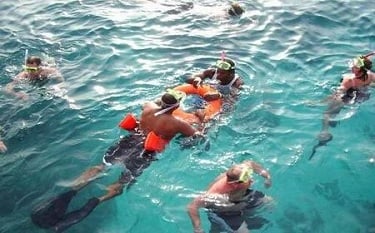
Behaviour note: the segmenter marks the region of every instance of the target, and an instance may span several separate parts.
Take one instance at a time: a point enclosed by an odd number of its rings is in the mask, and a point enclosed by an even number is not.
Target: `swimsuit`
[[[111,165],[121,163],[126,167],[126,171],[122,172],[120,179],[120,183],[124,184],[128,184],[136,177],[142,174],[143,170],[148,167],[155,159],[156,151],[148,151],[144,149],[144,143],[146,136],[141,132],[137,131],[135,132],[130,132],[130,134],[122,138],[113,146],[108,149],[103,158],[103,162],[107,165]]]
[[[235,202],[229,202],[223,195],[220,199],[217,195],[214,199],[212,195],[210,202],[210,198],[206,199],[207,209],[209,209],[208,215],[208,219],[210,220],[212,229],[216,229],[222,232],[234,232],[239,229],[245,220],[251,219],[255,222],[248,223],[250,229],[260,228],[267,220],[260,217],[255,217],[249,218],[245,213],[254,209],[262,204],[265,196],[262,192],[254,190],[248,189],[242,200]],[[219,200],[222,200],[221,204]],[[215,199],[215,201],[211,200]],[[256,219],[256,221],[253,220]]]

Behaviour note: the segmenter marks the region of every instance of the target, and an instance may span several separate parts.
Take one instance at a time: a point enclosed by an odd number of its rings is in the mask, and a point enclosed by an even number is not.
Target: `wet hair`
[[[242,170],[238,165],[236,165],[232,166],[226,173],[228,183],[229,182],[239,180],[239,178],[241,174]]]
[[[363,57],[364,61],[364,66],[363,67],[367,72],[367,70],[371,70],[372,68],[372,61],[366,57]]]
[[[172,95],[168,93],[166,93],[161,97],[162,107],[162,108],[166,108],[171,106],[179,102],[178,101],[173,95]]]
[[[366,57],[362,56],[359,58],[363,59],[363,61],[364,65],[360,67],[360,69],[362,73],[363,74],[359,77],[362,81],[366,81],[368,79],[368,75],[367,71],[370,70],[371,70],[372,66],[372,61]]]
[[[244,11],[244,9],[237,3],[232,3],[231,2],[230,7],[227,12],[229,12],[227,13],[231,16],[241,16]]]
[[[41,58],[40,58],[36,56],[29,56],[26,60],[26,64],[32,64],[34,63],[39,66],[42,63]]]

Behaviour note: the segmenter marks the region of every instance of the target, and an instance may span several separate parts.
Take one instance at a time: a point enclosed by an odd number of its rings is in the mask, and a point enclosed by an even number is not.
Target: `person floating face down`
[[[375,74],[371,70],[372,66],[372,62],[370,58],[375,52],[373,52],[366,55],[359,56],[349,61],[348,65],[351,70],[351,75],[345,75],[341,80],[340,85],[333,95],[328,98],[328,106],[323,115],[322,127],[321,131],[318,136],[318,143],[314,146],[311,154],[309,158],[310,160],[314,156],[317,148],[326,144],[333,139],[332,135],[329,131],[329,127],[335,125],[331,118],[338,114],[345,105],[346,104],[354,103],[358,103],[368,99],[369,95],[366,90],[369,85],[375,82]]]
[[[157,103],[153,102],[147,102],[143,105],[143,109],[139,119],[134,126],[128,128],[129,134],[121,139],[113,146],[108,149],[103,158],[103,163],[97,166],[90,168],[80,175],[73,183],[70,190],[57,196],[37,207],[32,213],[31,217],[34,224],[42,228],[48,228],[60,232],[79,222],[91,213],[97,205],[116,196],[121,194],[126,185],[128,189],[135,181],[135,178],[141,175],[143,171],[156,159],[156,154],[163,151],[166,146],[175,136],[180,134],[187,137],[200,135],[201,133],[185,121],[175,118],[172,113],[179,105],[180,99],[172,93],[165,93]],[[84,187],[108,167],[115,164],[122,164],[125,168],[120,177],[117,181],[107,187],[107,193],[102,196],[89,199],[87,203],[80,209],[66,213],[69,204],[73,197]],[[130,121],[135,119],[130,118]]]
[[[18,98],[23,99],[27,99],[27,94],[21,91],[19,92],[15,91],[15,86],[18,82],[22,82],[23,80],[27,80],[33,82],[38,82],[46,80],[51,78],[56,80],[60,82],[64,80],[62,76],[59,71],[55,68],[44,66],[42,64],[42,59],[36,56],[28,56],[25,62],[24,70],[14,77],[13,81],[7,84],[5,88],[6,92]]]
[[[264,169],[261,165],[252,161],[244,161],[243,163],[234,165],[223,174],[217,177],[214,182],[210,185],[205,193],[195,198],[188,206],[188,213],[194,229],[194,233],[201,233],[205,231],[202,229],[199,211],[200,208],[204,208],[208,209],[208,213],[211,224],[211,232],[216,232],[214,229],[218,232],[249,232],[245,220],[244,211],[250,211],[264,203],[269,199],[261,192],[250,189],[253,182],[252,177],[253,172],[257,173],[265,178],[265,187],[270,187],[272,183],[270,173]]]
[[[220,95],[215,94],[213,95],[205,96],[205,100],[214,100],[223,97],[236,95],[241,88],[244,83],[242,79],[238,75],[237,77],[235,72],[236,66],[235,62],[231,59],[222,57],[215,63],[214,67],[206,69],[200,73],[194,74],[185,81],[195,86],[202,85],[206,79],[211,79],[211,85],[220,92]]]

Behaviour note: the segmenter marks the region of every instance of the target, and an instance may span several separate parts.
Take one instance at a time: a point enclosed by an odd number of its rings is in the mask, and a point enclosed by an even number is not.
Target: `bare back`
[[[159,136],[166,140],[170,140],[179,133],[185,136],[192,136],[196,131],[191,125],[184,121],[178,119],[173,116],[169,113],[165,113],[157,116],[153,115],[161,109],[158,105],[153,102],[148,102],[144,104],[140,122],[140,129],[147,134],[152,131]]]

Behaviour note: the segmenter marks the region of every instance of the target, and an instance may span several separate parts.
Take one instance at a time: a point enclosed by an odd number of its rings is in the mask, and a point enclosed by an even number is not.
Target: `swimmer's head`
[[[164,109],[168,109],[166,108],[172,109],[177,108],[184,97],[185,95],[185,93],[171,89],[168,89],[165,94],[161,97],[161,107]]]
[[[217,60],[216,65],[215,63],[215,67],[219,69],[228,71],[229,70],[235,70],[235,66],[236,66],[234,61],[228,58],[224,58],[224,59]]]
[[[29,56],[26,60],[26,65],[33,65],[40,66],[42,62],[41,60],[42,59],[36,56]]]
[[[235,165],[229,169],[226,173],[227,178],[227,182],[228,184],[235,183],[244,183],[249,182],[252,176],[253,170],[247,167],[244,167],[240,165]]]
[[[237,3],[231,3],[229,9],[227,11],[230,16],[240,16],[244,13],[244,9]]]
[[[364,71],[370,70],[372,67],[372,61],[366,57],[364,56],[359,56],[349,61],[349,68],[355,68],[360,69]]]
[[[24,67],[24,70],[29,73],[35,73],[40,70],[40,68],[41,62],[42,62],[40,58],[35,56],[29,56],[31,57],[27,57]]]

